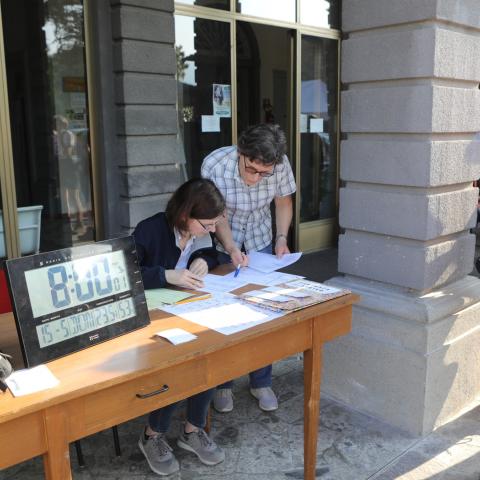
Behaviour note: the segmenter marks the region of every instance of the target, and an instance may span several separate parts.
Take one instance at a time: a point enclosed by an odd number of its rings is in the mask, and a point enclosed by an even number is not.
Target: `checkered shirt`
[[[274,198],[290,195],[296,191],[296,185],[292,170],[287,157],[285,156],[282,163],[276,165],[272,176],[261,178],[260,182],[252,186],[247,186],[239,174],[238,163],[238,154],[236,145],[216,149],[204,159],[201,170],[202,177],[212,180],[224,196],[226,201],[228,217],[234,241],[238,247],[245,246],[246,251],[259,251],[272,243],[272,222],[270,210],[270,204]],[[223,250],[220,244],[218,249]]]

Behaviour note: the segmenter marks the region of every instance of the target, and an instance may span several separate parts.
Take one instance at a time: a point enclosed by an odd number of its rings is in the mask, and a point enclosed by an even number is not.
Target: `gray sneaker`
[[[225,460],[225,453],[214,441],[210,439],[206,432],[202,428],[197,431],[187,434],[184,431],[177,440],[177,444],[179,447],[194,453],[197,455],[201,462],[207,465],[215,465]]]
[[[220,413],[225,413],[233,411],[233,396],[232,389],[228,388],[216,388],[213,399],[213,405],[216,411]]]
[[[273,411],[278,409],[278,402],[276,396],[271,387],[263,387],[261,388],[250,388],[250,392],[259,402],[259,407],[264,411]]]
[[[152,471],[163,476],[169,475],[179,470],[179,464],[172,452],[172,448],[168,444],[165,437],[165,434],[147,437],[143,431],[138,442],[138,446],[144,455]]]

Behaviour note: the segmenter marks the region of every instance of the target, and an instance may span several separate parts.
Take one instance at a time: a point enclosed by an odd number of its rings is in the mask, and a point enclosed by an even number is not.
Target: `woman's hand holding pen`
[[[182,287],[191,289],[195,289],[202,288],[204,285],[202,278],[202,276],[198,275],[187,269],[181,269],[177,270],[166,270],[165,273],[166,281],[170,284]]]

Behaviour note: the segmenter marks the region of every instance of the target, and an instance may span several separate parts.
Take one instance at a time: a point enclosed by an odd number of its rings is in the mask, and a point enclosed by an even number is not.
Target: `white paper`
[[[202,115],[201,118],[201,126],[202,132],[220,132],[220,117],[215,115]]]
[[[305,278],[303,276],[290,274],[276,271],[269,273],[263,273],[252,269],[247,267],[241,269],[239,275],[237,276],[237,280],[240,280],[247,284],[250,283],[262,285],[276,285],[280,283],[284,283],[289,282],[293,280]],[[234,276],[234,272],[232,272],[222,277],[223,278],[228,278]]]
[[[306,114],[300,114],[300,132],[303,133],[307,133],[308,131],[308,115]]]
[[[325,294],[337,293],[341,291],[341,289],[315,282],[306,280],[294,280],[296,281],[289,282],[289,286],[296,288],[301,288],[305,290],[309,290],[316,293]]]
[[[263,309],[242,302],[234,296],[226,294],[224,295],[217,295],[209,299],[198,302],[192,302],[180,305],[166,306],[163,311],[176,315],[194,323],[218,332],[225,335],[230,335],[272,320],[284,315],[284,312],[276,312]]]
[[[262,290],[264,291],[273,293],[284,296],[298,298],[304,298],[309,296],[309,294],[297,289],[292,288],[288,288],[272,286],[264,289]]]
[[[274,255],[270,254],[257,252],[253,251],[248,253],[249,260],[248,264],[250,268],[266,273],[270,273],[279,269],[285,267],[294,263],[301,257],[302,253],[300,252],[288,254],[283,255],[280,259]]]
[[[310,132],[312,133],[323,132],[324,130],[323,124],[324,122],[323,118],[311,118],[310,121]]]
[[[292,300],[292,298],[287,296],[281,295],[277,293],[273,292],[269,292],[264,290],[251,290],[253,291],[248,291],[247,294],[256,298],[268,300],[278,302],[287,302]]]
[[[175,345],[188,342],[194,340],[199,337],[187,331],[180,328],[173,328],[165,330],[154,333],[157,336],[162,337],[166,339]]]
[[[218,293],[226,293],[241,287],[249,283],[249,282],[239,277],[214,275],[212,274],[207,274],[203,279],[204,285],[201,290],[213,294]]]
[[[60,382],[51,372],[46,365],[40,365],[32,368],[15,371],[5,380],[13,395],[17,397],[41,391],[57,386]]]

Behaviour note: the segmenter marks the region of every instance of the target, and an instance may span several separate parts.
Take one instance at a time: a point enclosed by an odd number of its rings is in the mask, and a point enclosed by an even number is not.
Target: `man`
[[[285,134],[278,125],[266,124],[259,124],[250,127],[241,134],[237,146],[223,147],[214,151],[204,159],[201,170],[202,176],[213,181],[226,199],[227,218],[217,225],[216,236],[219,241],[220,261],[224,263],[231,261],[236,267],[248,265],[248,258],[245,253],[252,251],[272,253],[272,249],[278,257],[290,252],[287,243],[287,236],[293,215],[292,195],[296,189],[295,180],[286,153],[286,143]],[[272,366],[270,365],[250,373],[250,392],[259,402],[259,407],[266,412],[278,409],[278,401],[271,387],[271,378]],[[214,408],[220,412],[227,412],[233,410],[232,381],[217,387],[214,397]],[[270,205],[273,200],[275,205],[276,235],[273,240]]]

